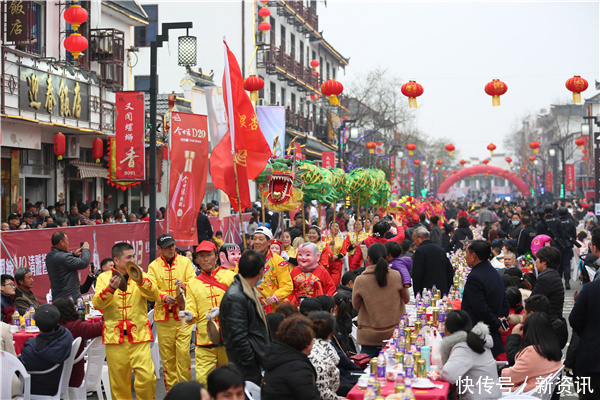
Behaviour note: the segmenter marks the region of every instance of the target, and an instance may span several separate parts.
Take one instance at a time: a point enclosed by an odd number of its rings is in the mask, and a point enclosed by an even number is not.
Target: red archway
[[[507,180],[515,185],[520,192],[525,196],[530,196],[530,192],[525,182],[507,170],[495,166],[485,165],[477,165],[475,166],[467,167],[460,170],[455,174],[448,177],[445,181],[441,183],[438,189],[437,195],[445,194],[452,185],[467,177],[474,175],[489,174],[497,176]]]

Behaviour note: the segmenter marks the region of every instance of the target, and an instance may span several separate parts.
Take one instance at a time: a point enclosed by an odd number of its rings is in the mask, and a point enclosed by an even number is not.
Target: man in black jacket
[[[208,240],[213,237],[213,230],[206,213],[205,209],[201,208],[197,218],[197,225],[196,227],[197,231],[198,243],[202,243],[202,241]]]
[[[531,243],[537,234],[535,227],[531,223],[531,215],[523,215],[521,222],[523,228],[520,232],[517,238],[517,248],[519,255],[524,255],[531,251]]]
[[[562,256],[560,265],[558,271],[559,276],[564,277],[565,283],[565,289],[570,290],[571,261],[573,257],[573,246],[572,244],[576,242],[576,225],[569,213],[567,207],[560,207],[558,211],[560,221],[563,228],[565,239],[565,244],[569,246],[562,251]]]
[[[472,268],[464,288],[461,309],[465,311],[470,315],[473,325],[483,321],[488,326],[494,342],[492,353],[494,358],[505,352],[500,333],[504,332],[500,319],[508,316],[510,306],[505,294],[505,289],[503,279],[488,261],[492,255],[490,242],[480,240],[476,240],[471,242],[467,248],[465,257],[468,266]]]
[[[541,294],[547,297],[550,303],[550,316],[556,318],[562,318],[564,302],[564,288],[560,277],[557,271],[560,261],[561,256],[558,249],[551,247],[543,247],[536,252],[536,267],[538,271],[538,277],[532,291],[531,295]]]
[[[75,302],[81,294],[80,289],[80,279],[78,271],[87,269],[90,263],[91,253],[88,242],[84,242],[81,247],[72,252],[68,252],[69,244],[69,237],[62,231],[53,232],[51,239],[52,248],[46,257],[46,266],[52,290],[52,297],[55,299],[63,297],[67,298],[71,295]]]
[[[229,362],[237,367],[243,375],[245,380],[249,380],[259,385],[262,379],[261,370],[265,353],[268,349],[270,336],[264,310],[259,300],[255,287],[261,283],[264,275],[263,268],[265,264],[264,257],[258,251],[246,251],[239,261],[239,273],[235,277],[234,281],[223,296],[220,307],[220,318],[222,333]]]
[[[434,285],[444,294],[448,293],[454,276],[454,271],[450,262],[443,248],[433,243],[430,239],[430,233],[425,227],[418,227],[412,234],[413,241],[418,247],[413,256],[413,263],[412,274],[414,289],[414,293],[421,292],[426,289],[431,289]]]

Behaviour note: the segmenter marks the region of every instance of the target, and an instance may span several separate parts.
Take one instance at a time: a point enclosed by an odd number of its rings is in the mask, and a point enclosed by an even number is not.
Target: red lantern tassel
[[[337,106],[341,104],[338,99],[336,95],[330,95],[329,97],[330,105],[335,106]]]
[[[416,97],[409,97],[409,108],[417,108],[417,102]]]
[[[409,155],[412,156],[413,155],[413,151],[409,150]]]
[[[258,91],[251,91],[250,94],[250,100],[254,102],[257,102],[259,100]]]
[[[493,106],[500,106],[500,96],[494,95],[493,97],[492,95]]]
[[[581,94],[578,92],[573,92],[573,100],[575,104],[580,104],[581,102]]]
[[[59,160],[59,161],[63,159],[63,157],[64,156],[61,155],[57,156],[57,160]]]
[[[536,148],[534,149],[533,150],[534,155],[535,154],[538,153],[538,149]]]
[[[453,152],[452,151],[448,151],[449,156],[452,156],[453,154]]]

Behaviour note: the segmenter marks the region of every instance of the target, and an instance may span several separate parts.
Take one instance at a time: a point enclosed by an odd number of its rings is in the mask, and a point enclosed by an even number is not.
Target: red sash
[[[224,291],[227,291],[228,287],[228,286],[216,280],[213,276],[209,276],[208,274],[203,271],[196,277],[204,283],[208,285],[217,287]],[[213,271],[213,275],[214,274],[220,269],[220,266]]]

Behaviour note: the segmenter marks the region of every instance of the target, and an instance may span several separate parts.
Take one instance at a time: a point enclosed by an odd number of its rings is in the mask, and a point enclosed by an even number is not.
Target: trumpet
[[[132,262],[127,262],[126,267],[127,273],[132,280],[138,284],[142,282],[143,278],[143,272],[139,266]]]

